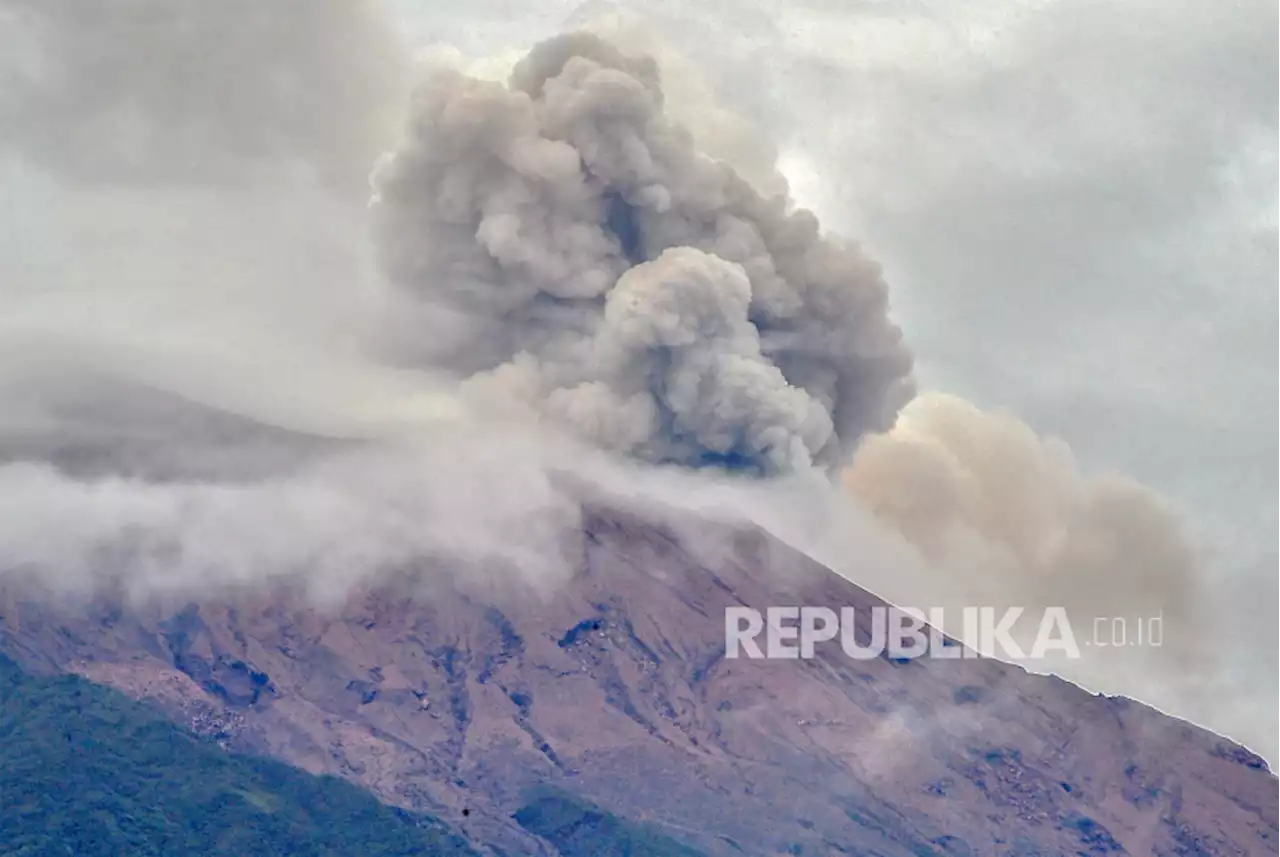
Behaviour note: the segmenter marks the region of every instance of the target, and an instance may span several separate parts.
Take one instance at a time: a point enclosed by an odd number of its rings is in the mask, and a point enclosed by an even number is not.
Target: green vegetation
[[[314,776],[271,760],[233,754],[170,723],[157,712],[114,691],[73,676],[39,677],[27,674],[0,655],[0,855],[99,857],[275,857],[374,857],[378,855],[475,855],[474,851],[437,821],[380,804],[371,794],[336,778]]]
[[[477,853],[438,820],[383,805],[367,792],[338,778],[314,776],[274,760],[231,753],[177,726],[149,706],[75,676],[34,677],[0,655],[0,856],[44,857],[379,857],[385,855],[460,857]],[[649,825],[627,821],[578,797],[545,786],[530,793],[514,818],[523,828],[552,844],[565,857],[706,857]]]
[[[707,857],[704,853],[683,845],[648,825],[625,820],[579,798],[560,791],[544,787],[536,790],[526,797],[528,803],[515,813],[515,819],[525,829],[547,840],[565,857]]]

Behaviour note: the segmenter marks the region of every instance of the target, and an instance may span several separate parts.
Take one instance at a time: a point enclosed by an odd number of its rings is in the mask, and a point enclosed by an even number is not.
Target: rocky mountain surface
[[[260,751],[314,772],[339,773],[394,804],[439,815],[496,855],[563,853],[512,818],[531,788],[550,784],[712,855],[876,855],[880,857],[1080,855],[1277,855],[1277,781],[1261,758],[1219,736],[1126,699],[1093,695],[1070,683],[990,660],[851,660],[830,643],[812,660],[725,659],[723,608],[734,605],[853,605],[863,617],[879,599],[759,531],[710,523],[694,547],[667,523],[596,502],[586,512],[572,580],[544,594],[499,592],[483,598],[432,568],[385,581],[328,610],[286,592],[244,592],[215,601],[129,608],[107,601],[54,607],[11,590],[0,596],[0,649],[32,670],[72,672],[163,704],[174,716],[231,747]]]

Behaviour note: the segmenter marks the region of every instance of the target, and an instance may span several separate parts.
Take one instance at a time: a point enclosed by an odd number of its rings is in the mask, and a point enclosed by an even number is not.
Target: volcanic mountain
[[[389,803],[440,815],[492,854],[568,854],[512,818],[531,788],[550,785],[711,855],[1161,855],[1264,855],[1277,853],[1277,781],[1262,759],[1226,739],[1125,698],[1097,696],[1065,681],[987,659],[854,660],[821,645],[812,660],[725,659],[724,610],[731,605],[850,605],[863,617],[880,600],[757,528],[697,521],[709,538],[688,545],[688,526],[596,498],[584,502],[582,527],[566,550],[576,566],[568,583],[544,594],[497,592],[486,598],[444,581],[462,579],[424,565],[369,585],[339,605],[320,607],[289,590],[246,589],[218,600],[129,606],[107,598],[56,606],[8,591],[0,624],[0,649],[34,671],[75,673],[160,703],[173,717],[235,749],[272,755],[312,772],[337,774],[367,787]]]

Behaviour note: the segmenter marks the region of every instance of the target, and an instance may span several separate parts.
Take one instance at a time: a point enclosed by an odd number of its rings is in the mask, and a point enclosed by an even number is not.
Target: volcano
[[[662,515],[644,516],[597,497],[583,503],[583,526],[566,549],[576,565],[570,582],[552,592],[479,598],[451,584],[434,568],[406,569],[367,586],[341,604],[324,609],[286,589],[247,589],[214,601],[126,606],[107,598],[58,606],[6,593],[0,649],[33,671],[74,673],[158,703],[173,717],[229,749],[273,756],[309,771],[339,775],[373,791],[382,801],[444,817],[487,854],[583,854],[520,824],[518,811],[532,789],[550,787],[655,829],[705,855],[1022,855],[1043,854],[1260,855],[1277,853],[1277,780],[1260,757],[1215,734],[1125,698],[1094,695],[1068,682],[989,659],[848,660],[836,647],[796,661],[724,658],[724,610],[729,606],[824,605],[867,612],[882,601],[755,527],[697,521],[720,551],[691,546]]]

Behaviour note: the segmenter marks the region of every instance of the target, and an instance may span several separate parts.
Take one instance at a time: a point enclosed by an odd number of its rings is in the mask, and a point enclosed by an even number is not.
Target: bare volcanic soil
[[[722,550],[694,549],[669,527],[597,504],[586,513],[573,579],[549,593],[503,591],[484,597],[454,584],[467,570],[424,568],[363,590],[336,609],[323,610],[286,591],[244,592],[215,601],[128,608],[107,601],[56,606],[9,590],[0,601],[0,650],[34,670],[74,672],[160,703],[177,718],[231,747],[264,752],[311,771],[337,774],[366,786],[390,803],[437,813],[498,854],[558,854],[511,817],[533,787],[550,784],[712,855],[1170,855],[1277,855],[1277,780],[1260,758],[1228,740],[1127,699],[1094,695],[1064,681],[990,660],[851,661],[833,644],[811,660],[725,660],[724,607],[786,605],[854,606],[865,615],[878,599],[759,531],[707,523]]]

